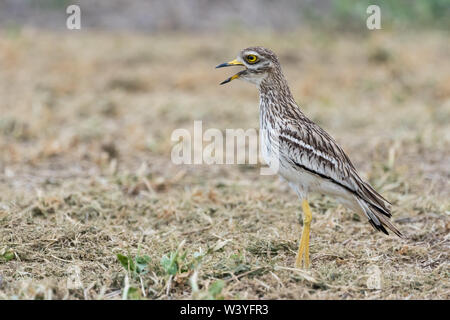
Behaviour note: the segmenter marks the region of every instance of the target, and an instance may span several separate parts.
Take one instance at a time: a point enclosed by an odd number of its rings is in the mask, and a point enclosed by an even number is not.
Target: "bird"
[[[390,222],[392,204],[376,191],[368,182],[361,178],[357,170],[347,155],[331,135],[306,116],[294,99],[282,70],[279,60],[275,53],[269,49],[258,46],[242,49],[235,59],[229,62],[219,64],[216,68],[240,66],[245,68],[219,84],[223,85],[235,79],[243,80],[256,85],[259,90],[260,147],[262,158],[282,179],[286,181],[299,197],[303,213],[303,226],[298,250],[294,266],[299,269],[308,269],[310,265],[309,246],[312,215],[308,200],[309,195],[315,193],[323,194],[333,197],[336,201],[368,221],[373,228],[388,235],[388,229],[401,238],[405,238],[399,229]]]

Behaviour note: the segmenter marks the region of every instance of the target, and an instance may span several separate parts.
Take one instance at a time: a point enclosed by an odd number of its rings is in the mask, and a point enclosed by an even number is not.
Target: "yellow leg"
[[[304,263],[304,268],[308,268],[310,263],[309,256],[309,249],[310,227],[312,216],[311,211],[307,200],[302,200],[303,216],[303,229],[298,252],[295,265],[296,268],[302,268],[302,260]],[[304,255],[304,260],[302,259]]]

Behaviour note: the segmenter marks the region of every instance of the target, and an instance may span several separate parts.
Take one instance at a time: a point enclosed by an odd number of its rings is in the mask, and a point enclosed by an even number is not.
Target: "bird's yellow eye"
[[[258,60],[257,56],[251,54],[246,56],[246,61],[251,64],[252,64],[258,61]]]

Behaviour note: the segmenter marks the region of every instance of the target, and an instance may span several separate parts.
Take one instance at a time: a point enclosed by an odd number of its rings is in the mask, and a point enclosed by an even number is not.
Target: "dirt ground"
[[[171,33],[160,35],[95,32],[54,33],[30,30],[0,33],[0,298],[5,299],[344,299],[449,299],[449,261],[450,55],[449,35],[435,31],[408,33],[378,31],[362,35],[327,35],[310,30],[280,34],[240,32],[238,37],[231,32],[214,36]],[[258,93],[252,85],[238,81],[222,86],[217,85],[235,70],[213,68],[218,64],[233,59],[241,48],[259,44],[277,51],[294,95],[306,114],[338,140],[364,177],[393,204],[393,220],[408,239],[375,233],[369,225],[328,197],[312,196],[311,270],[293,269],[301,228],[301,207],[296,195],[275,176],[260,176],[259,165],[174,165],[170,160],[172,130],[182,127],[192,131],[194,120],[203,120],[203,128],[258,128]]]

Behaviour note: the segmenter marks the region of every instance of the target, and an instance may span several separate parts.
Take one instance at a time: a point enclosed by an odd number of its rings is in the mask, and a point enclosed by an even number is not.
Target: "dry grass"
[[[328,35],[305,31],[289,34],[194,36],[174,34],[151,36],[124,34],[67,33],[55,34],[27,30],[17,35],[1,33],[0,42],[0,298],[119,299],[128,287],[128,298],[175,299],[195,298],[292,299],[449,299],[449,192],[450,50],[447,35],[433,32],[418,34],[395,34],[377,31],[367,37]],[[258,166],[176,166],[170,163],[171,133],[175,128],[192,128],[194,120],[203,120],[203,128],[258,128],[257,89],[238,81],[222,88],[217,85],[228,73],[213,67],[234,57],[243,46],[263,44],[278,52],[296,98],[307,114],[330,132],[344,147],[362,174],[394,204],[394,221],[408,237],[407,241],[373,232],[368,223],[362,222],[330,199],[317,196],[312,200],[312,269],[308,272],[292,270],[300,231],[300,206],[295,195],[275,177],[260,176]],[[116,254],[139,258],[142,273],[124,270]],[[375,266],[381,271],[382,290],[369,289],[366,281]],[[177,251],[175,275],[170,275],[170,261],[163,266],[160,259]]]

